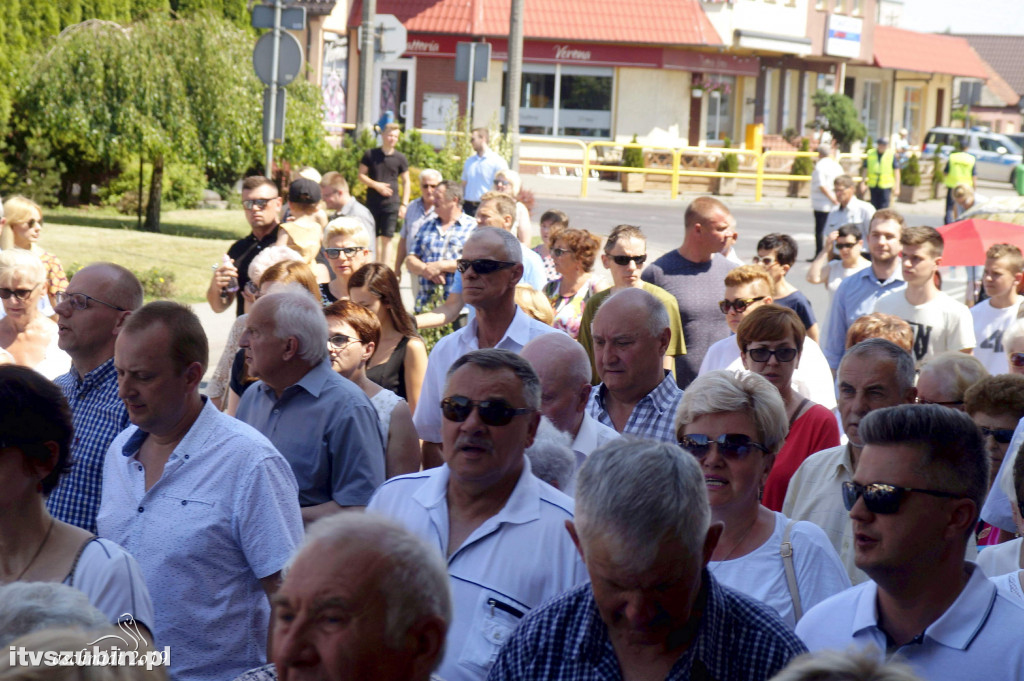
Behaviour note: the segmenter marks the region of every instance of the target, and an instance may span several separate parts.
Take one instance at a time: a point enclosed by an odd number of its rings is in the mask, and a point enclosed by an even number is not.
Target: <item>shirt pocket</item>
[[[474,670],[486,675],[501,650],[525,614],[525,608],[514,600],[496,592],[485,590],[480,595],[472,613],[473,621],[458,660],[460,665]]]

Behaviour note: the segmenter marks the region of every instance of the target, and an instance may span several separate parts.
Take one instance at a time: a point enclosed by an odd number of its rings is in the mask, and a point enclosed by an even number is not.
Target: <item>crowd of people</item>
[[[0,344],[8,354],[0,374],[0,643],[16,649],[80,645],[81,633],[132,622],[149,644],[170,650],[168,674],[174,681],[297,681],[304,678],[474,681],[516,679],[1024,679],[1024,651],[1016,628],[1024,621],[1024,483],[1024,322],[1019,320],[1024,257],[1014,244],[994,245],[985,264],[985,301],[968,309],[939,288],[943,240],[932,227],[909,227],[896,210],[857,204],[847,175],[834,178],[808,283],[828,287],[831,307],[819,311],[787,276],[798,257],[796,241],[785,233],[763,235],[748,265],[735,255],[738,222],[720,200],[700,196],[685,209],[680,247],[649,258],[642,227],[622,224],[606,235],[591,233],[557,210],[538,219],[542,243],[532,249],[531,218],[518,198],[519,180],[488,147],[486,130],[476,131],[461,179],[422,170],[415,201],[396,126],[359,165],[368,205],[359,204],[341,174],[296,178],[285,192],[265,176],[244,179],[241,200],[252,232],[232,245],[211,278],[207,300],[215,311],[235,310],[236,320],[210,381],[202,388],[212,351],[196,314],[174,301],[143,302],[142,286],[129,269],[95,262],[62,281],[59,261],[37,248],[42,211],[9,198],[4,225],[16,238],[0,255]],[[455,322],[429,350],[418,330]],[[16,678],[24,664],[0,658],[0,678]],[[415,281],[411,307],[402,301],[402,276]],[[610,282],[594,271],[599,255]]]

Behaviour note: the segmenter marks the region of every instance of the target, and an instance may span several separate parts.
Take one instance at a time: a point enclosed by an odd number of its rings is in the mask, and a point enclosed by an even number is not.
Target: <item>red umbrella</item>
[[[1024,250],[1024,226],[1003,222],[981,219],[967,219],[943,226],[936,229],[944,238],[943,266],[971,266],[984,264],[986,251],[994,244],[1003,243],[1013,244]]]

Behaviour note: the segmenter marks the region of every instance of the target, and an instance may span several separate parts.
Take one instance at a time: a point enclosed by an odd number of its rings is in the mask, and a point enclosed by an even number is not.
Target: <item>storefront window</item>
[[[912,139],[916,139],[917,124],[920,120],[923,95],[922,87],[907,87],[904,91],[903,124],[901,126],[907,129]]]
[[[611,138],[611,122],[613,73],[611,69],[560,65],[525,65],[522,84],[520,119],[520,133],[524,134]],[[502,102],[507,86],[506,79],[502,87]]]
[[[706,94],[708,98],[706,124],[707,138],[711,140],[720,140],[727,136],[731,137],[733,132],[733,109],[735,98],[736,78],[732,76],[722,76],[705,74],[702,79],[709,85]]]
[[[863,81],[863,101],[861,117],[870,136],[878,138],[880,132],[881,90],[881,83],[878,81]]]

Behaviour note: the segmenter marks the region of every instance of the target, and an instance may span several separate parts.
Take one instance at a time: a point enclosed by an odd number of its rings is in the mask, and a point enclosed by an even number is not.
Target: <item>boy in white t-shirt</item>
[[[976,344],[973,321],[969,309],[938,289],[935,283],[935,273],[941,264],[944,244],[942,236],[933,227],[905,227],[901,234],[902,253],[901,258],[903,277],[907,284],[905,291],[882,297],[877,301],[874,311],[894,315],[908,322],[914,330],[913,356],[918,365],[932,357],[947,351],[962,351],[970,355]]]
[[[1003,374],[1009,371],[1007,357],[1002,340],[1004,332],[1017,317],[1024,298],[1018,294],[1017,290],[1024,274],[1024,257],[1018,247],[1008,244],[995,244],[987,250],[982,284],[988,298],[971,308],[974,330],[978,344],[974,353],[992,375]]]

